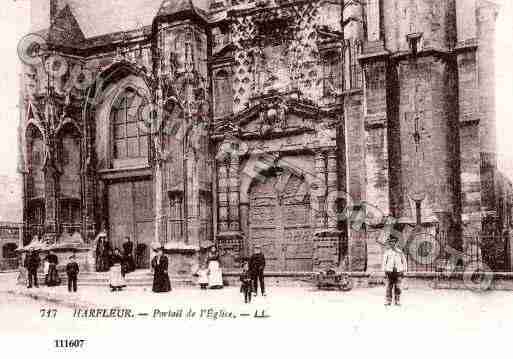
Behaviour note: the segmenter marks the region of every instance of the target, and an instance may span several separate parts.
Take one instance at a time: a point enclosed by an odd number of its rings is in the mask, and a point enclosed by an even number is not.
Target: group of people
[[[105,272],[110,270],[114,264],[115,261],[122,261],[124,274],[135,270],[134,248],[134,244],[130,239],[130,237],[125,237],[122,246],[122,251],[118,248],[113,247],[105,231],[101,231],[96,238],[96,248],[95,252],[96,264],[96,272]]]
[[[393,299],[394,305],[400,306],[401,286],[404,275],[407,271],[408,265],[406,257],[399,245],[399,239],[392,235],[387,242],[387,246],[383,258],[382,269],[385,274],[386,280],[385,306],[390,306]],[[258,284],[260,284],[261,296],[265,296],[264,272],[265,264],[265,257],[261,251],[260,247],[256,245],[253,255],[243,265],[243,270],[240,279],[241,285],[240,290],[243,294],[245,303],[250,303],[252,294],[257,295]]]
[[[135,263],[133,253],[133,244],[127,236],[123,245],[123,254],[117,247],[110,253],[110,245],[105,232],[101,232],[97,238],[97,249],[96,253],[97,269],[105,270],[108,266],[110,280],[109,285],[112,291],[118,291],[126,286],[125,274],[135,270]],[[394,305],[400,305],[401,283],[407,268],[407,260],[398,243],[398,239],[392,236],[387,243],[387,248],[384,253],[382,268],[385,274],[387,283],[386,288],[385,305],[390,307],[393,299]],[[252,294],[257,295],[259,285],[261,294],[265,296],[264,270],[266,265],[265,258],[259,246],[255,246],[254,252],[249,259],[243,262],[243,269],[240,279],[241,285],[240,290],[243,294],[245,303],[251,303]],[[206,260],[197,271],[198,283],[201,289],[217,289],[223,287],[222,273],[217,252],[215,247],[211,247]],[[168,292],[172,289],[168,271],[169,265],[168,257],[164,255],[163,247],[155,248],[156,253],[151,262],[153,277],[152,291],[158,293]],[[38,271],[41,264],[38,250],[32,249],[26,254],[24,265],[28,274],[28,288],[38,287]],[[57,270],[58,256],[50,250],[45,258],[45,285],[50,286],[60,285],[61,281]],[[79,266],[73,253],[66,266],[66,271],[68,282],[68,291],[77,292],[77,281],[79,270]],[[109,258],[104,254],[109,253]]]
[[[41,263],[41,259],[39,253],[36,249],[31,249],[26,255],[24,265],[27,271],[28,280],[27,288],[37,287],[39,287],[38,280],[38,273]],[[58,256],[50,250],[44,259],[45,284],[50,287],[61,285],[61,280],[57,269],[58,261]],[[77,291],[77,280],[79,271],[79,267],[76,261],[76,257],[74,254],[69,257],[69,261],[65,267],[68,281],[68,290],[75,292]]]
[[[109,286],[112,291],[119,291],[126,286],[125,275],[128,273],[133,272],[136,268],[133,251],[134,249],[133,242],[126,236],[122,245],[123,251],[118,248],[112,247],[105,231],[101,231],[96,238],[96,249],[95,253],[96,261],[96,270],[99,272],[109,271]]]
[[[97,237],[96,264],[97,271],[109,270],[109,286],[112,291],[119,291],[126,286],[125,274],[135,270],[135,263],[133,255],[133,244],[127,236],[123,245],[123,253],[116,247],[110,252],[111,246],[105,232],[101,232]],[[265,265],[265,258],[259,247],[256,247],[253,255],[244,264],[244,269],[241,278],[241,290],[244,294],[246,302],[250,302],[252,293],[257,294],[259,284],[261,293],[265,297],[264,271]],[[211,247],[206,259],[197,272],[198,280],[201,289],[219,289],[223,287],[222,271],[219,262],[219,257],[215,247]],[[168,257],[164,255],[163,247],[155,248],[155,255],[150,262],[153,273],[152,291],[158,293],[168,292],[172,289],[168,271],[169,265]],[[41,263],[38,251],[32,249],[26,256],[24,265],[28,273],[28,288],[38,287],[38,277],[37,273]],[[54,286],[60,285],[61,281],[57,270],[58,258],[56,254],[50,251],[44,259],[46,264],[45,277],[45,285]],[[79,268],[75,255],[72,255],[66,266],[66,271],[68,279],[68,290],[76,293]]]
[[[223,287],[222,272],[219,262],[219,257],[215,247],[211,247],[206,257],[206,260],[202,262],[201,266],[197,272],[198,278],[198,282],[201,289],[219,289]]]
[[[254,252],[248,260],[243,262],[243,270],[240,277],[241,285],[240,291],[244,294],[244,303],[250,303],[253,293],[256,297],[258,290],[258,286],[260,283],[260,289],[262,296],[265,296],[264,270],[265,268],[265,257],[259,246],[255,246]]]

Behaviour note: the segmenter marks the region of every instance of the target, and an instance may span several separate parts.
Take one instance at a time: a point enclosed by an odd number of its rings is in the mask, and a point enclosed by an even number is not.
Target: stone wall
[[[416,33],[421,34],[420,49],[426,49],[430,48],[439,49],[448,49],[452,47],[456,40],[456,9],[455,0],[418,0],[414,1],[406,0],[395,0],[387,2],[383,9],[383,20],[385,32],[385,45],[387,49],[393,52],[400,51],[409,51],[409,44],[407,40],[407,35]]]

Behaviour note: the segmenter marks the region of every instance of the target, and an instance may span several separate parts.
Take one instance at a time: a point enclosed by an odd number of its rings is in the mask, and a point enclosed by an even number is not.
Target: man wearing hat
[[[129,273],[134,271],[136,266],[135,267],[135,262],[133,254],[133,243],[130,239],[130,237],[126,236],[124,242],[122,246],[123,247],[123,251],[122,256],[123,254],[124,269],[124,273]]]
[[[95,252],[96,260],[96,271],[101,272],[109,271],[110,267],[111,247],[105,230],[103,230],[96,236],[96,254]]]
[[[28,288],[32,288],[34,284],[36,288],[39,287],[38,282],[38,276],[37,272],[41,262],[39,255],[33,247],[26,256],[24,265],[27,270],[28,274]]]
[[[79,271],[79,266],[77,262],[76,261],[76,257],[74,254],[69,257],[70,261],[66,266],[66,271],[68,279],[68,291],[71,292],[76,292],[77,290],[77,279]]]
[[[253,291],[256,296],[258,289],[258,282],[260,282],[260,287],[262,296],[265,296],[264,272],[265,264],[265,259],[264,255],[261,251],[259,244],[254,247],[254,252],[249,260],[249,272],[251,276],[253,283]]]
[[[394,301],[395,305],[400,305],[401,283],[404,274],[407,270],[407,259],[398,244],[399,240],[395,235],[391,234],[386,246],[387,245],[384,255],[382,268],[385,273],[387,281],[385,306],[390,306],[392,301],[392,291],[394,291]]]

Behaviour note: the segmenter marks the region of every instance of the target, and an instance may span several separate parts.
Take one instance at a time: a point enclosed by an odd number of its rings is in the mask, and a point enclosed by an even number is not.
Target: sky
[[[0,34],[3,34],[3,38],[0,42],[1,63],[0,70],[0,175],[15,176],[17,167],[17,127],[19,118],[18,111],[18,75],[20,67],[16,50],[19,39],[24,35],[28,33],[30,20],[29,11],[29,0],[4,0],[0,10]],[[513,0],[496,0],[502,7],[497,23],[497,57],[496,61],[497,81],[497,123],[499,164],[509,177],[513,180],[513,111],[511,105],[513,101],[513,69],[511,65],[513,61]]]

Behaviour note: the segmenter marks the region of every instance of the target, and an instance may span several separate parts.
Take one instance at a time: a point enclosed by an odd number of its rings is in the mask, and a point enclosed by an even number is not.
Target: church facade
[[[419,224],[429,233],[445,235],[452,247],[462,250],[466,239],[483,233],[501,232],[510,227],[510,186],[497,170],[495,133],[494,58],[495,5],[487,1],[427,0],[364,1],[292,0],[131,0],[122,5],[110,1],[51,0],[33,2],[33,20],[42,22],[32,36],[44,40],[40,65],[25,60],[22,82],[20,139],[21,149],[20,167],[24,180],[24,216],[26,243],[36,234],[57,245],[64,237],[78,231],[91,249],[97,232],[105,229],[116,248],[129,236],[143,252],[143,266],[148,266],[151,246],[160,243],[171,258],[173,272],[188,273],[205,246],[216,245],[224,268],[236,269],[256,244],[262,247],[270,272],[289,273],[309,272],[344,263],[347,269],[354,271],[377,270],[381,253],[380,239],[390,217],[404,224]]]

